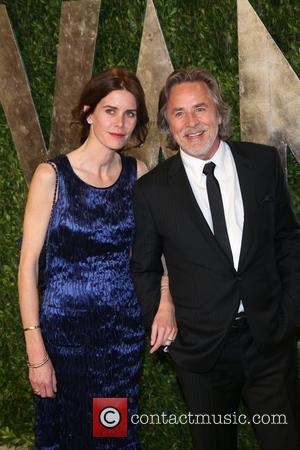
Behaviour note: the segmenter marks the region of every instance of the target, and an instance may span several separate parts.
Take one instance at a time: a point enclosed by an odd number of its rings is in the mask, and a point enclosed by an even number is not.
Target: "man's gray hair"
[[[172,135],[166,116],[167,103],[171,88],[176,85],[186,82],[202,82],[206,84],[208,91],[216,106],[217,111],[222,120],[218,130],[218,135],[222,140],[229,136],[230,120],[230,108],[223,99],[217,80],[204,68],[190,68],[188,69],[179,69],[170,74],[166,81],[165,85],[160,93],[158,110],[157,123],[159,130],[166,133],[169,147],[175,150],[178,146]]]

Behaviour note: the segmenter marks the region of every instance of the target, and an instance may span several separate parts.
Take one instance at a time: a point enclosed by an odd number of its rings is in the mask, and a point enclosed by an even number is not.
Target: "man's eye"
[[[179,111],[175,113],[175,117],[178,117],[176,118],[182,117],[183,113],[182,111]]]
[[[197,109],[196,107],[196,112],[201,112],[205,111],[205,108],[203,107],[198,107]]]

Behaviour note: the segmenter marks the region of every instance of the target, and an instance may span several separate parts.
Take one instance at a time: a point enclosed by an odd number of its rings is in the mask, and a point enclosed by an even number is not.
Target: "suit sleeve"
[[[161,240],[156,228],[150,209],[142,192],[140,186],[136,185],[134,189],[134,203],[135,227],[135,236],[132,253],[132,271],[134,283],[137,295],[141,303],[144,320],[146,326],[151,326],[155,314],[158,308],[160,299],[160,289],[161,277],[163,273],[163,268],[161,260],[162,250]]]
[[[275,154],[276,159],[275,166],[277,183],[276,192],[275,219],[275,246],[277,265],[281,278],[283,307],[287,316],[288,328],[294,329],[300,326],[300,227],[298,222],[292,209],[287,185],[278,153],[276,150]]]

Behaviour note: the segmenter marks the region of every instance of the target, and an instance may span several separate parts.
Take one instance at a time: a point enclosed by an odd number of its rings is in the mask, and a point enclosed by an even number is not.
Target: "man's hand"
[[[152,325],[151,334],[151,347],[150,353],[154,353],[161,346],[168,346],[174,341],[177,334],[177,326],[175,316],[175,310],[174,305],[172,301],[161,301],[159,308],[156,314]]]

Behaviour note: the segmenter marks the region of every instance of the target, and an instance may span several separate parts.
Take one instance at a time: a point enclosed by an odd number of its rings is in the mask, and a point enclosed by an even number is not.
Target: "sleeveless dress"
[[[139,304],[135,294],[130,272],[130,252],[134,231],[134,222],[132,200],[132,188],[136,178],[137,170],[136,159],[121,156],[122,168],[119,178],[111,187],[99,188],[87,184],[76,175],[66,155],[61,155],[54,159],[58,172],[58,196],[48,230],[47,262],[45,272],[45,289],[40,309],[40,323],[45,344],[57,376],[57,394],[55,399],[36,397],[36,450],[66,450],[113,449],[132,450],[139,449],[135,428],[130,425],[130,416],[137,413],[137,402],[144,332]],[[128,438],[102,438],[92,437],[92,398],[128,397]]]

